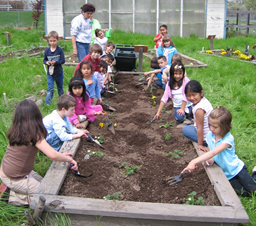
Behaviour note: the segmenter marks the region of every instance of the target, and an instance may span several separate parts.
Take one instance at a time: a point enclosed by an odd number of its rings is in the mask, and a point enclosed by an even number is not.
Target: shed
[[[208,37],[208,35],[216,35],[216,38],[225,38],[226,34],[225,32],[227,0],[156,0],[96,0],[92,1],[82,0],[76,0],[72,1],[64,0],[54,0],[56,1],[45,0],[45,35],[54,30],[58,32],[60,37],[67,39],[70,39],[70,24],[72,19],[76,16],[81,13],[80,7],[85,3],[90,2],[95,5],[96,9],[94,16],[94,18],[99,20],[103,28],[120,29],[127,32],[140,33],[150,35],[154,35],[158,33],[159,25],[164,24],[168,25],[168,32],[173,36],[187,37],[192,34],[194,34],[202,38]]]

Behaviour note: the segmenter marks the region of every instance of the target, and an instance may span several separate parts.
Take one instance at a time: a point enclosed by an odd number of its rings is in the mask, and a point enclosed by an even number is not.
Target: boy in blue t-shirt
[[[45,50],[43,62],[44,64],[48,65],[47,76],[47,80],[48,88],[47,86],[46,104],[49,105],[51,104],[51,101],[53,97],[54,89],[54,81],[56,82],[58,91],[59,97],[64,94],[63,87],[63,77],[64,79],[62,65],[63,64],[65,63],[65,59],[63,50],[58,46],[57,47],[58,39],[58,33],[55,31],[51,31],[48,35],[48,40],[50,47]]]

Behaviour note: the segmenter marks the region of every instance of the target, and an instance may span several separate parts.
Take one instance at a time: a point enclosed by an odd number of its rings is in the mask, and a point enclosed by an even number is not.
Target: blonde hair
[[[51,31],[50,33],[49,31],[48,38],[48,39],[51,38],[56,38],[58,40],[59,37],[57,32],[55,31]]]
[[[232,119],[232,115],[231,114],[225,107],[221,106],[219,106],[212,110],[209,116],[209,124],[211,120],[217,120],[217,122],[221,129],[221,137],[223,137],[230,131],[232,127],[231,123]]]

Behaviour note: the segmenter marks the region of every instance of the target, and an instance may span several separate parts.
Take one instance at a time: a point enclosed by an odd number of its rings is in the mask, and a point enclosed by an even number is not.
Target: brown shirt
[[[24,146],[26,145],[20,146],[16,146],[18,145],[12,146],[8,145],[7,148],[6,152],[3,158],[1,163],[2,169],[4,173],[7,177],[15,179],[22,178],[27,175],[31,172],[34,166],[36,155],[38,151],[37,147],[36,147],[32,145]]]

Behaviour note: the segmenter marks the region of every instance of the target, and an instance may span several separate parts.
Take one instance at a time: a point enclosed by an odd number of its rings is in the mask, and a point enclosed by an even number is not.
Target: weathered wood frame
[[[221,169],[216,165],[205,169],[214,188],[220,202],[222,206],[196,206],[176,204],[156,203],[117,201],[98,199],[93,199],[64,196],[59,196],[58,194],[63,182],[70,167],[67,163],[57,162],[53,162],[46,174],[39,188],[33,198],[30,204],[31,209],[35,209],[40,196],[46,197],[45,211],[69,214],[71,216],[85,220],[88,217],[97,216],[104,217],[109,220],[114,220],[110,225],[116,225],[114,222],[121,218],[125,222],[133,224],[132,221],[145,221],[150,220],[150,225],[159,225],[159,221],[165,224],[179,225],[181,223],[183,225],[200,225],[200,223],[208,223],[208,225],[218,225],[221,223],[227,225],[236,225],[239,223],[249,223],[249,218],[238,197]],[[60,152],[69,152],[75,155],[80,143],[80,139],[76,139],[64,143]],[[195,148],[197,149],[196,143],[194,143]],[[200,151],[198,155],[202,154]]]

